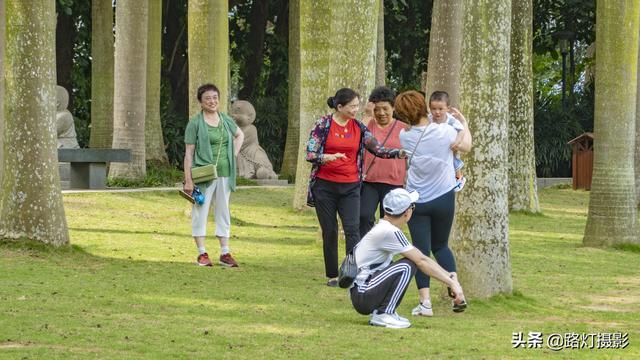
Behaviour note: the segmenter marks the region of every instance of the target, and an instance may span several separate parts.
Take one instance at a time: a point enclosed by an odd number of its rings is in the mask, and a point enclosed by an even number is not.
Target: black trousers
[[[322,230],[324,259],[326,276],[330,278],[334,278],[338,276],[338,226],[336,214],[340,216],[345,236],[346,244],[345,253],[349,253],[360,240],[359,229],[360,182],[350,183],[338,183],[321,179],[317,179],[312,188],[313,195],[315,200],[315,209]]]
[[[393,314],[401,302],[411,280],[416,272],[416,265],[409,259],[404,258],[391,264],[386,268],[376,272],[362,285],[355,285],[350,289],[352,305],[361,314],[366,315],[371,314],[375,309],[380,313],[384,313]]]
[[[363,182],[361,191],[360,202],[360,221],[359,230],[361,239],[368,232],[371,230],[375,223],[375,212],[379,207],[379,217],[381,218],[385,215],[382,206],[382,202],[387,193],[396,188],[403,187],[400,185],[394,185],[385,183],[369,182]]]
[[[453,189],[443,195],[425,203],[417,203],[411,218],[408,223],[408,226],[414,246],[427,256],[433,253],[437,263],[449,272],[456,272],[456,265],[454,256],[448,245],[448,241],[450,232],[453,222],[455,210],[455,193]],[[430,277],[420,271],[416,276],[416,283],[419,289],[430,287]]]

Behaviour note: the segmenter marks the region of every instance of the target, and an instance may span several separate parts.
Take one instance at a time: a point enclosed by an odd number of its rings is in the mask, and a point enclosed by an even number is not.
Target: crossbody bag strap
[[[217,167],[221,150],[222,144],[222,140],[223,134],[225,131],[224,121],[221,116],[220,119],[220,126],[221,124],[220,137],[218,147],[218,153],[216,159],[216,161],[214,165]]]
[[[383,148],[392,133],[398,120],[394,120],[394,122],[392,126],[381,145]],[[377,157],[374,156],[373,160],[372,161],[367,168],[363,176],[365,179],[366,177],[366,176],[373,165],[374,164]],[[376,126],[375,123],[374,126]]]
[[[417,149],[419,143],[423,137],[427,129],[428,126],[428,124],[422,132],[416,143],[410,156],[409,157],[408,161],[407,168],[409,168],[411,164],[411,161]]]

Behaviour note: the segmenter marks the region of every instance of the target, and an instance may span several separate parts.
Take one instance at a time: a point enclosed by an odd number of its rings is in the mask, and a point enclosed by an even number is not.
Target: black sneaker
[[[462,300],[462,302],[458,304],[457,304],[454,302],[456,301],[452,302],[452,308],[453,312],[458,313],[464,312],[467,307],[467,304],[465,300]]]

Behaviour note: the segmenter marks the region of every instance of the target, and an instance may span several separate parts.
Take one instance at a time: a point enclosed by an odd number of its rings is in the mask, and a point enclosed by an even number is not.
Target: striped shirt
[[[356,276],[355,283],[361,285],[365,283],[371,273],[378,269],[383,269],[390,265],[393,260],[394,255],[408,251],[414,248],[401,230],[386,220],[381,219],[360,241],[355,249],[355,253],[356,263],[359,269],[358,275]],[[369,268],[375,266],[373,270]]]

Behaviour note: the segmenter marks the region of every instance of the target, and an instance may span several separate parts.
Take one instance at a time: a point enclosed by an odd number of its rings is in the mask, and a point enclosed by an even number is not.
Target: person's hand
[[[194,189],[194,185],[192,180],[185,180],[183,183],[183,191],[191,196]]]
[[[455,142],[451,144],[450,149],[453,151],[457,151],[459,146],[461,142],[462,141],[455,141]]]
[[[399,159],[404,159],[410,156],[410,151],[404,150],[405,149],[400,149],[398,156]]]
[[[456,108],[452,107],[450,107],[450,112],[452,116],[462,123],[466,123],[466,119],[462,113]]]
[[[343,153],[336,153],[334,154],[323,154],[322,160],[324,164],[325,163],[326,163],[337,160],[342,158],[347,159],[347,156]]]
[[[450,287],[455,297],[454,299],[454,303],[459,304],[465,301],[464,295],[461,286],[457,280],[452,278],[453,282],[453,283]]]

